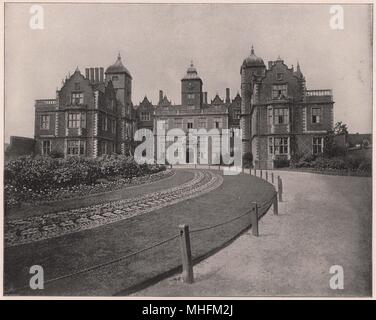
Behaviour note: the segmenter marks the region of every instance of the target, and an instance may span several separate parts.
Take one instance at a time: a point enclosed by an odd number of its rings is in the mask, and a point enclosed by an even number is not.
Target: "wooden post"
[[[254,176],[256,176],[256,169],[254,167]]]
[[[184,225],[179,225],[180,233],[180,243],[181,247],[182,263],[182,270],[183,268],[182,277],[184,282],[187,283],[194,283],[193,268],[190,242],[189,231],[189,227],[190,226],[182,224]]]
[[[252,231],[252,235],[255,236],[259,236],[258,221],[258,207],[256,202],[252,202],[253,206],[253,209],[251,213],[251,217]]]
[[[266,181],[268,181],[268,171],[265,172],[266,176]]]
[[[281,180],[280,176],[278,176],[278,191],[279,201],[282,202],[282,194],[283,190],[282,187],[283,189],[282,182],[282,178]]]
[[[274,184],[274,174],[272,171],[271,175],[271,179],[273,184]]]
[[[195,162],[194,166],[196,170],[197,167],[197,164]]]
[[[277,192],[276,192],[274,197],[273,198],[273,211],[274,215],[278,215],[278,203]]]
[[[262,170],[260,170],[260,176],[261,180],[263,175],[262,174]]]

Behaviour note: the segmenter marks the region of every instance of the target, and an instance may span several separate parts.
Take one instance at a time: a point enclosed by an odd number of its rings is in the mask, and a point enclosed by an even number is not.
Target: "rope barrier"
[[[74,272],[57,277],[44,281],[44,284],[46,284],[58,281],[84,273],[90,272],[97,269],[102,268],[111,264],[116,263],[123,260],[134,256],[154,248],[173,240],[179,237],[179,234],[178,234],[171,237],[154,244],[150,246],[129,254],[112,260],[108,261],[104,263],[85,268]],[[12,290],[11,293],[12,292],[24,289],[29,289],[29,286],[23,286],[25,287],[20,287]]]
[[[259,207],[262,207],[266,205],[264,204],[267,204],[272,201],[277,194],[277,192],[275,192],[272,197],[268,200],[259,205]]]
[[[99,264],[89,267],[67,274],[47,280],[43,283],[47,284],[61,280],[81,274],[93,271],[97,269],[105,267],[111,264],[116,263],[157,247],[173,240],[179,237],[181,235],[177,234],[164,240],[163,240],[152,245],[139,250],[124,256]],[[205,227],[190,230],[190,233],[196,233],[204,231],[209,230],[228,224],[241,218],[251,213],[256,208],[252,208],[241,215],[226,221],[213,225]],[[261,216],[263,216],[269,209],[273,203],[273,199],[278,193],[274,193],[272,197],[268,200],[257,206],[260,211],[264,211]],[[25,289],[29,289],[29,285],[13,289],[4,293],[10,293]],[[264,209],[267,207],[267,210]]]
[[[247,215],[252,211],[255,209],[253,208],[250,210],[241,215],[226,221],[219,223],[218,224],[206,227],[199,228],[191,230],[190,229],[190,233],[195,233],[207,230],[213,229],[220,226],[230,223],[243,217]]]

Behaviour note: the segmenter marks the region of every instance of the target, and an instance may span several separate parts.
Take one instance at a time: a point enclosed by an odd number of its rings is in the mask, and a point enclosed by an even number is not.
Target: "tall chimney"
[[[89,78],[90,82],[94,82],[94,68],[90,68],[90,80]]]
[[[86,79],[89,79],[89,71],[90,69],[89,68],[85,68],[85,75]]]
[[[99,79],[101,83],[104,81],[104,68],[102,67],[100,67],[99,71],[100,69],[100,79]]]
[[[230,89],[228,88],[226,88],[226,98],[225,102],[228,103],[230,103]]]
[[[161,103],[163,99],[163,90],[159,90],[159,103]]]
[[[207,92],[204,92],[204,104],[207,104]]]
[[[98,83],[99,81],[99,69],[97,66],[95,69],[95,83]]]

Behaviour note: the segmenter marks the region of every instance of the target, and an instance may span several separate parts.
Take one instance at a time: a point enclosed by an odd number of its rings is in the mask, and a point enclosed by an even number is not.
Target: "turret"
[[[242,131],[242,135],[243,155],[251,151],[251,104],[255,80],[258,76],[262,76],[265,71],[265,65],[263,60],[255,55],[253,46],[252,46],[250,55],[244,59],[240,70],[241,76],[241,96],[242,100],[241,105],[241,114],[240,127]]]
[[[105,72],[106,80],[107,81],[111,80],[116,91],[117,98],[121,104],[124,109],[123,114],[126,115],[131,116],[131,101],[132,81],[132,77],[130,73],[127,68],[123,64],[121,59],[120,52],[115,63],[107,68]]]

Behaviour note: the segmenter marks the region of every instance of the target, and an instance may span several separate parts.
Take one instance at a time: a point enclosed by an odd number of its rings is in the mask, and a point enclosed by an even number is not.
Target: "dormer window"
[[[74,92],[73,94],[72,92],[72,104],[76,105],[80,105],[83,104],[84,97],[83,93]]]
[[[277,73],[277,76],[276,77],[278,81],[282,81],[283,79],[283,73]]]
[[[115,76],[112,76],[112,81],[118,81],[119,79],[117,75],[113,75]]]

